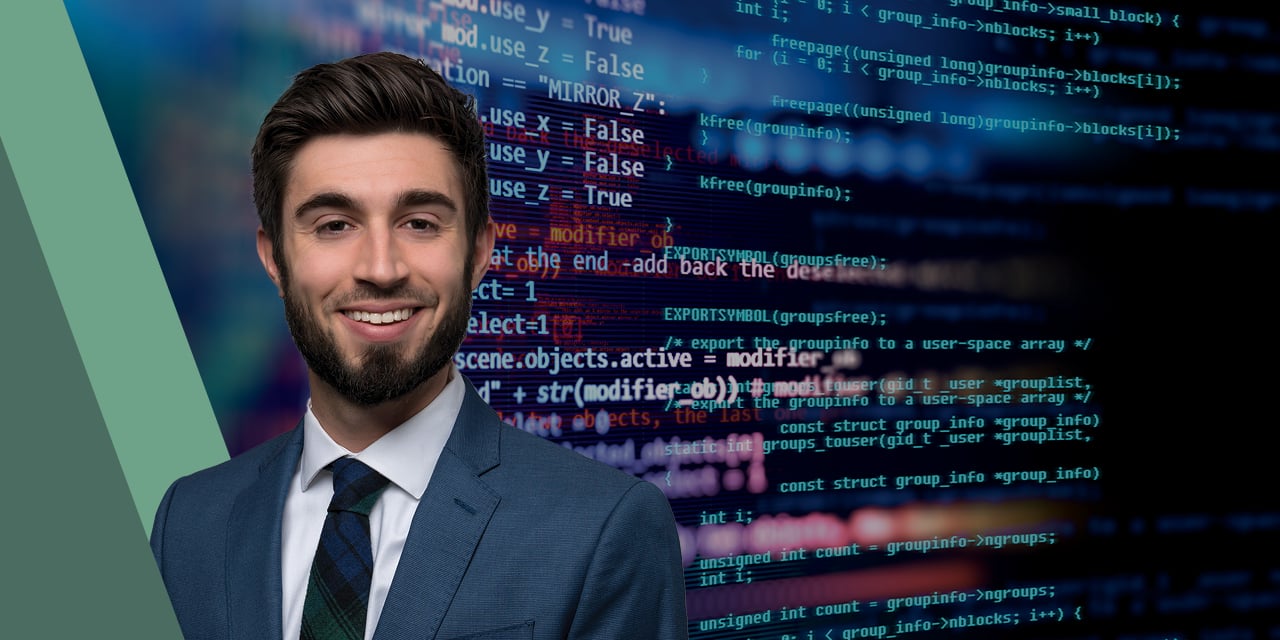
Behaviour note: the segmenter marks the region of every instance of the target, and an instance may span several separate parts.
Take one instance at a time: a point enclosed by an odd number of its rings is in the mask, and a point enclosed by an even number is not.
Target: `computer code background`
[[[476,99],[489,142],[490,188],[498,238],[456,365],[507,422],[653,483],[668,496],[680,528],[691,638],[797,640],[876,637],[1226,639],[1280,638],[1280,505],[1275,497],[1273,299],[1280,110],[1269,92],[1280,76],[1276,15],[1265,4],[1055,3],[1024,0],[538,0],[150,2],[65,2],[231,455],[295,426],[307,402],[305,367],[289,339],[278,297],[256,258],[248,154],[262,116],[299,69],[362,52],[390,49],[422,59]]]

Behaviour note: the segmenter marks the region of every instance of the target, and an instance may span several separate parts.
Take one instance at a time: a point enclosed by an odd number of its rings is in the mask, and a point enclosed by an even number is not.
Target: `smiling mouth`
[[[414,308],[403,309],[379,313],[374,313],[363,311],[343,311],[342,313],[354,321],[378,325],[381,324],[390,324],[403,321],[409,319],[415,312]]]

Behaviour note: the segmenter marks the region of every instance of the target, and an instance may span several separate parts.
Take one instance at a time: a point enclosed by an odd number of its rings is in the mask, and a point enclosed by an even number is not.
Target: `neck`
[[[363,405],[354,403],[309,371],[311,394],[311,409],[321,427],[335,442],[351,452],[358,453],[421,411],[438,397],[450,378],[451,368],[445,367],[408,393],[375,405]]]

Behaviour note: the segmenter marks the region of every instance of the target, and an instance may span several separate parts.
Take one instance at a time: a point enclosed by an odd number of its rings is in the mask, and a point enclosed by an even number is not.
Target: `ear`
[[[489,268],[493,249],[495,244],[496,228],[495,224],[491,219],[477,235],[473,249],[474,251],[472,263],[471,288],[475,289],[480,283]]]
[[[283,290],[278,266],[275,259],[273,246],[271,241],[264,229],[260,226],[257,231],[256,241],[258,254],[261,262],[269,277],[275,285],[279,296],[283,298]]]

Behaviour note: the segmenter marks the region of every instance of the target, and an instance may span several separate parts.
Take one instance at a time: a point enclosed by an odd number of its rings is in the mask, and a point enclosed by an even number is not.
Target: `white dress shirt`
[[[462,405],[465,386],[455,369],[440,395],[423,410],[355,455],[334,442],[323,429],[309,406],[303,420],[304,448],[286,498],[282,524],[282,604],[283,640],[297,640],[300,635],[302,614],[310,571],[332,495],[332,473],[323,467],[336,459],[347,456],[355,457],[391,481],[369,514],[370,532],[374,564],[365,634],[366,640],[372,638],[419,501],[426,488]]]

